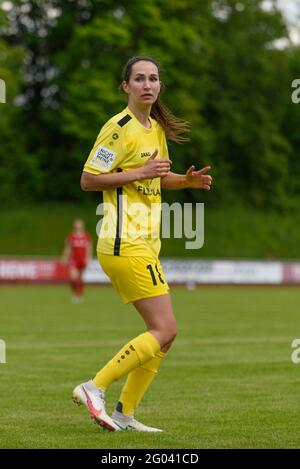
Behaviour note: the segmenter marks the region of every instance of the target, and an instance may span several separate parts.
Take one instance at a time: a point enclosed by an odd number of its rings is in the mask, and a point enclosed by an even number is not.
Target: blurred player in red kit
[[[71,299],[73,303],[79,303],[83,301],[84,284],[82,279],[84,270],[92,257],[92,239],[89,233],[86,232],[84,222],[80,219],[75,219],[73,225],[73,230],[69,235],[66,240],[65,246],[63,254],[63,258],[69,262],[69,272],[70,284],[72,292],[72,297]]]

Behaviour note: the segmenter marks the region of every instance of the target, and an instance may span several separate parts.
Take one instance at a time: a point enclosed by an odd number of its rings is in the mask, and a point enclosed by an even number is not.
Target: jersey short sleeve
[[[97,175],[97,174],[108,173],[114,171],[125,156],[124,154],[122,140],[122,129],[118,126],[116,122],[108,121],[102,128],[84,166],[84,171]]]

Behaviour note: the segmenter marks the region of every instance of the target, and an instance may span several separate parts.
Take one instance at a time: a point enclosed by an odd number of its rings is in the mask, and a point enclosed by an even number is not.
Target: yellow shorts
[[[120,295],[125,304],[141,299],[168,294],[169,287],[163,273],[162,266],[157,258],[117,256],[103,254],[98,252],[98,256],[99,262],[103,270],[109,278],[113,286]]]

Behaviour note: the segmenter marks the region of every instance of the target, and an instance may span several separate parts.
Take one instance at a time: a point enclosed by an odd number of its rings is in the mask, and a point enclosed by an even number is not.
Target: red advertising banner
[[[284,263],[283,266],[283,283],[288,284],[300,284],[300,263],[298,262],[295,262],[291,263]]]
[[[53,282],[67,282],[69,277],[68,270],[68,264],[62,261],[50,260],[12,260],[14,259],[6,260],[0,259],[0,282]]]

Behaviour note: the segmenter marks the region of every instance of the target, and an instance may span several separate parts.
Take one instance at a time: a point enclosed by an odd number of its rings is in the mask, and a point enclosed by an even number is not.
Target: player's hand
[[[186,179],[188,189],[189,188],[201,189],[210,190],[212,182],[212,178],[211,176],[206,174],[211,168],[210,166],[205,167],[201,170],[195,171],[195,166],[193,165],[187,170],[186,175]]]
[[[154,152],[141,168],[138,169],[139,173],[139,180],[147,179],[151,179],[159,177],[164,177],[168,175],[172,162],[167,159],[155,159],[158,154],[158,149],[156,148]]]

